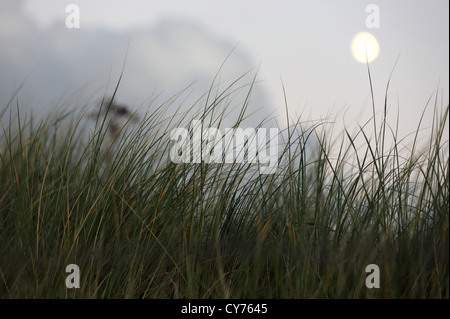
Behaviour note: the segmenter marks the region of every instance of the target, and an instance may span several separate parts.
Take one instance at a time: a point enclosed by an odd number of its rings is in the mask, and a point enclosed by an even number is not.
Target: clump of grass
[[[111,129],[103,114],[115,110],[114,99],[103,101],[94,132],[86,141],[79,132],[87,116],[76,118],[69,124],[61,122],[67,115],[50,118],[37,122],[33,117],[22,123],[19,115],[14,133],[12,119],[3,129],[0,162],[0,297],[5,298],[350,298],[449,298],[449,175],[448,138],[445,134],[449,110],[435,106],[436,116],[433,121],[428,148],[418,148],[419,134],[408,152],[400,148],[401,141],[387,123],[385,113],[374,139],[369,136],[367,124],[352,135],[347,131],[333,141],[317,126],[306,129],[298,122],[288,127],[279,157],[280,167],[275,175],[256,175],[253,164],[173,164],[167,157],[169,151],[168,134],[173,126],[186,126],[163,117],[164,105],[152,107],[153,111],[142,118],[138,124],[127,121],[124,125],[133,125],[133,131],[122,131],[114,128],[114,143],[107,143]],[[200,117],[212,119],[208,126],[219,125],[222,115],[218,106],[227,102],[232,90],[231,86],[208,101]],[[65,268],[69,263],[80,266],[81,280],[79,289],[67,289]],[[379,289],[367,289],[365,266],[376,263],[380,269],[381,285]],[[318,141],[318,148],[314,155],[306,155],[305,143],[314,136]],[[236,127],[244,117],[247,99]],[[386,141],[389,135],[394,141],[390,147]],[[189,122],[194,115],[183,117]]]

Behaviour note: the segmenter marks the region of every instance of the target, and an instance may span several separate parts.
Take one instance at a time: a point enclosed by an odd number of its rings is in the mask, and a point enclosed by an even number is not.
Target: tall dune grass
[[[8,109],[3,110],[0,162],[0,297],[5,298],[449,298],[449,161],[447,125],[449,108],[438,104],[436,98],[434,119],[426,148],[420,145],[420,123],[413,144],[407,151],[385,117],[375,123],[375,117],[352,134],[347,129],[337,138],[328,136],[325,122],[305,130],[300,122],[292,124],[284,134],[285,142],[279,152],[279,170],[273,175],[255,175],[254,164],[174,164],[167,159],[171,144],[167,142],[170,129],[181,124],[163,120],[163,106],[152,105],[152,111],[137,123],[128,122],[134,129],[122,133],[110,144],[110,127],[101,115],[95,119],[96,130],[86,141],[80,133],[87,116],[73,117],[69,124],[63,120],[72,114],[61,114],[42,120],[7,117]],[[80,266],[80,289],[67,289],[65,268],[69,263]],[[376,263],[380,269],[380,289],[366,287],[366,267]],[[210,100],[204,110],[204,116],[226,101],[230,87]],[[307,156],[304,145],[313,137],[319,140],[317,152]],[[105,100],[102,107],[109,111],[112,103]],[[375,136],[369,133],[375,124]],[[247,102],[243,101],[243,117]]]

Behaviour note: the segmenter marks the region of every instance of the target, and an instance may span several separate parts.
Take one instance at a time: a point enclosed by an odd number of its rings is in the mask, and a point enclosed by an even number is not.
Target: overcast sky
[[[364,1],[360,0],[294,1],[231,0],[223,1],[200,0],[192,1],[96,0],[38,0],[1,0],[0,5],[0,105],[4,105],[21,82],[33,71],[20,96],[22,102],[38,109],[87,85],[83,94],[96,99],[103,94],[111,69],[111,82],[115,83],[122,68],[128,43],[130,43],[124,77],[119,93],[119,100],[135,106],[144,102],[155,89],[171,94],[192,82],[197,81],[195,94],[199,95],[207,89],[220,65],[233,47],[238,45],[223,70],[222,79],[225,83],[259,65],[258,83],[253,102],[254,109],[261,108],[259,116],[274,111],[283,116],[285,107],[281,79],[285,86],[290,114],[303,114],[304,119],[317,120],[328,116],[348,126],[366,121],[372,112],[367,67],[354,59],[350,50],[351,39],[360,31],[371,32],[379,41],[380,55],[370,65],[375,94],[377,112],[382,110],[386,84],[398,56],[399,60],[392,76],[389,97],[391,111],[394,116],[399,108],[401,136],[414,131],[428,99],[440,88],[444,105],[448,105],[449,67],[449,2],[445,0]],[[80,7],[80,29],[68,29],[65,24],[67,14],[64,9],[72,2]],[[368,28],[366,23],[368,4],[376,4],[379,8],[380,28]],[[425,123],[431,125],[432,113],[431,108],[425,117]],[[250,82],[252,74],[245,81]]]

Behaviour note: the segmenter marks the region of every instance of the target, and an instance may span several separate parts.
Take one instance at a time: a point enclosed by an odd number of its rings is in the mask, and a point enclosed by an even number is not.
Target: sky
[[[271,1],[267,0],[174,0],[169,1],[119,0],[69,0],[0,0],[0,106],[5,105],[19,85],[27,79],[19,95],[21,104],[41,112],[47,105],[57,105],[62,98],[82,93],[86,100],[96,100],[106,91],[111,92],[118,78],[127,55],[124,74],[117,99],[133,107],[143,104],[156,92],[163,92],[160,98],[169,97],[195,81],[185,107],[208,89],[225,58],[235,48],[221,70],[220,82],[223,88],[244,73],[250,71],[241,84],[250,84],[256,71],[258,81],[254,90],[250,111],[255,111],[255,122],[270,114],[285,122],[286,103],[291,118],[298,116],[304,121],[318,121],[329,120],[350,128],[367,121],[372,114],[371,95],[367,66],[355,60],[350,48],[353,37],[360,32],[370,32],[379,41],[380,55],[369,64],[373,86],[376,112],[382,112],[387,84],[390,78],[388,95],[389,119],[394,125],[399,114],[399,133],[402,137],[414,132],[429,98],[438,92],[440,104],[447,106],[449,98],[449,2],[445,0],[398,0],[394,1],[370,0]],[[74,3],[80,8],[80,27],[69,29],[66,25],[66,5]],[[366,21],[370,13],[365,10],[371,3],[379,7],[379,25],[369,28]],[[424,127],[432,125],[433,110],[431,106],[424,115]],[[245,89],[234,101],[238,103],[245,98]]]

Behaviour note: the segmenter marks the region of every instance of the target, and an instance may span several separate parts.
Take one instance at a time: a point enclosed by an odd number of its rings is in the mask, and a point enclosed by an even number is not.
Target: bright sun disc
[[[371,33],[365,32],[359,32],[353,39],[351,45],[351,50],[354,57],[358,62],[363,63],[370,63],[375,60],[378,56],[380,51],[379,44],[377,40]]]

